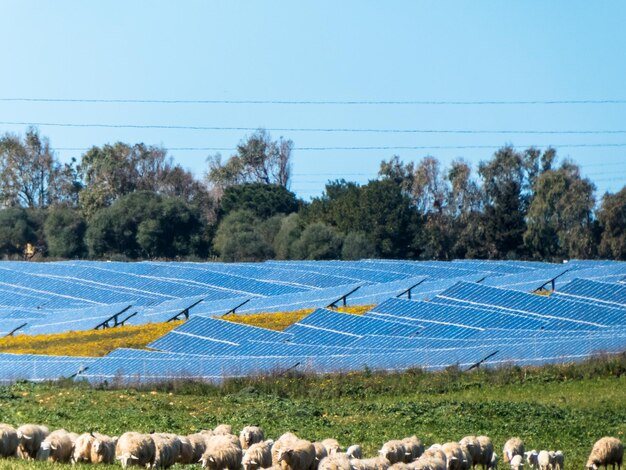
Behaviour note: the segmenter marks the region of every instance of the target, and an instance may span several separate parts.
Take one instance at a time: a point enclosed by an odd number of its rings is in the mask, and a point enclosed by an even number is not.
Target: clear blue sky
[[[178,100],[484,101],[567,100],[626,100],[626,1],[542,1],[307,1],[55,1],[5,1],[0,21],[3,66],[0,75],[0,98],[137,99]],[[273,105],[45,103],[0,101],[0,122],[86,123],[231,127],[564,131],[626,130],[626,104],[554,105]],[[375,177],[380,161],[398,153],[405,162],[432,155],[446,163],[459,156],[474,164],[489,158],[497,148],[509,142],[517,147],[556,145],[560,156],[573,158],[596,184],[599,192],[619,190],[626,182],[626,147],[579,147],[570,145],[626,144],[626,133],[598,134],[315,133],[274,131],[271,136],[291,138],[296,147],[439,146],[489,146],[481,149],[451,149],[316,151],[294,150],[292,190],[305,199],[320,194],[327,179],[342,178],[363,182]],[[249,132],[239,131],[74,128],[39,125],[55,148],[82,148],[117,141],[179,147],[233,147]],[[206,157],[211,151],[170,151],[175,160],[201,177],[206,168]],[[25,125],[0,124],[0,132],[24,132]],[[63,161],[82,152],[58,150]]]

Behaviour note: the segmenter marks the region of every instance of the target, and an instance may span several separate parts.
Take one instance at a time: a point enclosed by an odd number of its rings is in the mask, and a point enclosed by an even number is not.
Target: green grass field
[[[97,430],[114,436],[128,430],[148,432],[155,430],[184,434],[230,422],[237,431],[246,424],[261,424],[268,437],[275,438],[289,430],[311,441],[335,436],[343,446],[359,442],[370,457],[386,440],[416,434],[428,444],[458,439],[468,434],[486,434],[492,438],[499,456],[505,440],[512,436],[521,436],[529,449],[562,449],[566,457],[566,468],[582,469],[593,442],[605,435],[612,435],[624,440],[626,429],[626,354],[611,358],[600,358],[578,365],[465,372],[454,370],[437,373],[410,371],[400,374],[381,374],[368,371],[323,377],[299,375],[233,380],[220,387],[184,382],[164,384],[156,388],[95,389],[86,385],[68,383],[40,385],[22,383],[0,389],[0,421],[15,425],[33,421],[78,432]],[[1,469],[60,468],[56,465],[5,460],[0,462]]]

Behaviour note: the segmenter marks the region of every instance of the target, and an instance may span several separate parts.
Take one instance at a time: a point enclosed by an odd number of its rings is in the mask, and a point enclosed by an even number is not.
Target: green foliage
[[[332,227],[320,222],[313,222],[305,227],[298,240],[296,240],[292,246],[293,254],[296,259],[321,260],[339,259],[340,257],[343,240],[342,236]]]
[[[273,245],[275,253],[276,259],[282,260],[291,259],[295,259],[295,254],[293,250],[293,246],[294,244],[302,234],[303,226],[303,222],[298,213],[293,213],[282,219],[279,230],[274,238]]]
[[[251,211],[245,210],[239,210],[230,213],[220,222],[213,241],[213,246],[215,250],[219,255],[222,261],[257,261],[267,259],[273,257],[274,253],[271,241],[266,238],[271,230],[263,230],[262,223]]]
[[[319,376],[311,374],[279,373],[263,377],[226,379],[221,386],[184,380],[150,386],[95,389],[81,383],[38,384],[22,383],[0,389],[0,421],[15,425],[34,422],[78,432],[94,430],[114,435],[130,430],[144,432],[157,431],[184,434],[215,427],[219,423],[230,423],[236,432],[246,425],[257,424],[263,428],[267,437],[275,439],[287,430],[312,441],[334,436],[344,446],[360,443],[367,457],[374,456],[385,441],[416,434],[428,445],[436,442],[457,441],[466,435],[487,435],[491,437],[497,452],[511,436],[520,436],[529,448],[558,448],[563,450],[568,467],[581,469],[594,442],[605,434],[623,439],[626,432],[626,355],[598,358],[578,364],[537,368],[508,367],[461,372],[457,367],[431,374],[418,369],[399,373],[369,371]],[[59,467],[51,464],[10,461],[16,469],[50,469]]]
[[[592,230],[592,212],[595,202],[593,195],[594,185],[587,179],[581,178],[579,167],[570,162],[564,162],[559,169],[544,172],[538,177],[534,185],[534,196],[528,212],[527,229],[523,240],[537,259],[588,258],[595,254]]]
[[[599,250],[602,256],[611,259],[622,260],[626,260],[626,185],[618,192],[614,194],[608,193],[604,195],[601,206],[598,212],[598,220],[602,234]]]
[[[44,233],[47,243],[48,251],[48,255],[52,257],[65,258],[78,258],[83,257],[86,253],[86,247],[84,243],[84,237],[86,230],[86,222],[82,215],[78,210],[64,207],[56,207],[51,210],[46,219],[44,226]]]
[[[25,209],[18,207],[11,207],[0,210],[0,255],[6,256],[17,255],[22,255],[27,243],[37,244],[37,236],[36,232],[37,228],[29,214]]]
[[[376,257],[376,253],[374,245],[364,232],[349,232],[344,239],[340,257],[344,260],[356,260]]]
[[[277,214],[289,214],[298,210],[298,203],[294,193],[279,185],[274,184],[252,183],[237,185],[226,188],[220,202],[220,209],[221,215],[226,215],[235,210],[247,210],[253,212],[255,216],[262,219],[266,219]]]
[[[131,259],[142,257],[157,258],[170,258],[206,253],[206,242],[203,235],[204,228],[197,209],[177,198],[163,197],[152,192],[140,191],[120,198],[110,207],[102,209],[96,213],[90,221],[85,238],[91,256],[98,257],[120,254]]]

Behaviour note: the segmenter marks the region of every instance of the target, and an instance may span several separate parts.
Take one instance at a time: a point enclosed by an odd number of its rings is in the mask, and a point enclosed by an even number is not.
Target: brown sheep
[[[609,463],[614,470],[616,463],[618,470],[620,470],[623,460],[624,449],[623,445],[619,439],[611,437],[603,437],[595,443],[590,454],[586,464],[586,467],[591,470],[597,470],[599,466],[604,465],[607,470]]]

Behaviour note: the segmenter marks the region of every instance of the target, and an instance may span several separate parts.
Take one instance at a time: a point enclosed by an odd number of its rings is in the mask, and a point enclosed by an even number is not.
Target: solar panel
[[[95,360],[94,358],[61,356],[43,356],[24,354],[14,354],[0,353],[0,383],[6,385],[13,383],[19,380],[26,380],[36,382],[55,380],[62,378],[68,378],[80,373],[89,367]]]
[[[626,285],[615,283],[600,282],[586,279],[575,279],[560,288],[554,295],[561,296],[574,300],[591,300],[600,303],[604,303],[608,306],[622,307],[626,307]]]

